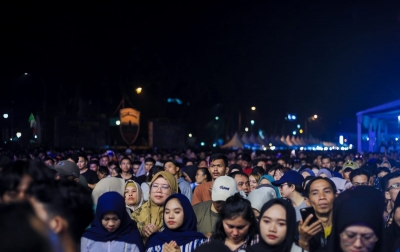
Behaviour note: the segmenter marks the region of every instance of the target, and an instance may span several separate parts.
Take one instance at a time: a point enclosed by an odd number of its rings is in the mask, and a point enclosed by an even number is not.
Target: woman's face
[[[269,172],[268,170],[268,175],[273,176],[275,172],[275,170],[270,170]]]
[[[263,240],[269,245],[274,246],[281,244],[285,240],[287,231],[286,215],[286,211],[284,207],[276,203],[267,210],[263,214],[260,219],[260,235]]]
[[[184,218],[184,214],[183,209],[178,199],[176,198],[172,198],[174,199],[169,200],[166,205],[164,211],[164,222],[169,229],[176,229],[183,225]]]
[[[171,189],[169,184],[167,180],[162,177],[158,177],[151,185],[150,192],[150,198],[156,205],[161,206],[164,204],[167,197],[171,195]]]
[[[246,220],[245,220],[240,216],[239,216],[232,219],[225,219],[222,221],[224,230],[228,238],[235,243],[238,243],[244,240],[248,232],[250,226],[250,222]]]
[[[313,171],[315,176],[317,176],[319,171],[319,169],[315,168],[313,168],[312,171]]]
[[[249,178],[250,188],[250,192],[254,190],[258,185],[256,178],[252,175],[250,175]]]
[[[283,175],[284,173],[279,169],[278,168],[275,172],[273,177],[275,181],[279,180]]]
[[[365,226],[359,225],[353,225],[346,228],[340,235],[340,245],[343,252],[350,252],[354,251],[365,252],[373,251],[377,238],[374,232],[371,228]]]
[[[200,168],[207,168],[208,166],[207,167],[207,162],[204,160],[202,161],[198,164],[199,169]]]
[[[325,173],[321,173],[319,176],[319,177],[326,178],[327,178],[327,175]]]
[[[129,186],[125,188],[125,201],[127,205],[131,206],[136,204],[138,200],[138,195],[137,188],[134,186]]]
[[[102,224],[105,229],[109,232],[113,232],[117,230],[121,223],[121,221],[117,214],[113,212],[107,212],[103,215],[102,220]]]
[[[118,175],[118,174],[115,169],[112,169],[111,176],[114,177]]]
[[[197,184],[201,184],[205,182],[206,182],[206,174],[205,176],[201,170],[198,170],[196,173],[195,180],[196,178],[196,182]]]

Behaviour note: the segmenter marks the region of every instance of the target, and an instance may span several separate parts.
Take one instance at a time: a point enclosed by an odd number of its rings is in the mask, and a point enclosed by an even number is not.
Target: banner
[[[140,128],[140,111],[138,111],[132,108],[124,108],[120,110],[120,129],[121,135],[123,139],[128,145],[132,145],[134,143],[138,136]]]

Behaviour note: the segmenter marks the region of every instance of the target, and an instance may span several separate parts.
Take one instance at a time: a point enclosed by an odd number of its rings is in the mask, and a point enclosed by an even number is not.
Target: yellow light
[[[252,109],[251,110],[255,111],[256,109],[256,107],[254,106],[250,108]]]
[[[248,132],[248,127],[247,128],[246,126],[245,131]]]
[[[192,135],[193,134],[189,133],[189,137],[192,137]]]
[[[141,87],[137,87],[139,88],[136,88],[136,93],[139,94],[142,92],[142,88]]]
[[[299,133],[302,134],[303,132],[302,128],[301,130],[300,128]]]
[[[316,119],[318,118],[318,115],[314,114],[316,115],[312,116]]]

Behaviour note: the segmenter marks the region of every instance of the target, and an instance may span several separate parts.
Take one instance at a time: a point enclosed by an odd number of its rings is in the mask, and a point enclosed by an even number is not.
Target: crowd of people
[[[144,252],[241,251],[344,251],[400,251],[400,164],[397,152],[358,154],[347,152],[249,152],[240,149],[221,153],[188,150],[182,151],[135,152],[129,149],[121,152],[108,151],[102,152],[77,150],[59,151],[46,151],[36,150],[19,154],[3,152],[0,159],[0,251],[86,252],[119,251]]]

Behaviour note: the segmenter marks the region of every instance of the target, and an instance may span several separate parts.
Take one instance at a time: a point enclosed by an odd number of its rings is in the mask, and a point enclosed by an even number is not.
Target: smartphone
[[[318,218],[316,217],[315,212],[313,208],[314,207],[308,207],[300,209],[300,211],[303,221],[304,222],[309,215],[312,214],[313,216],[309,223],[309,225],[313,224],[314,222],[318,221]]]

